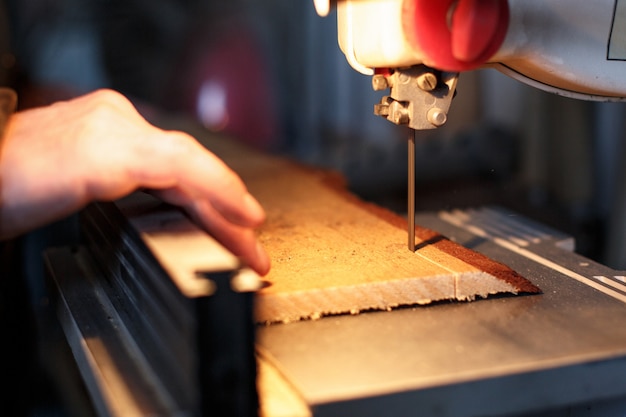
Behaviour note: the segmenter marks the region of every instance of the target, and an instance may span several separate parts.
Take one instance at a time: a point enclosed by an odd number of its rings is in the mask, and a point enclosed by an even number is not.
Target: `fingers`
[[[267,256],[257,243],[253,230],[265,220],[265,213],[257,201],[252,197],[239,177],[216,156],[201,145],[193,137],[181,132],[166,132],[148,123],[124,96],[109,90],[101,90],[82,97],[14,115],[8,125],[2,145],[0,172],[1,179],[0,198],[3,202],[0,212],[1,232],[13,225],[11,233],[23,232],[71,213],[93,200],[112,201],[140,188],[156,189],[166,201],[186,208],[194,219],[226,247],[259,273],[267,273],[270,264]]]
[[[173,177],[176,181],[165,181],[161,178],[154,182],[149,178],[143,177],[138,183],[142,187],[152,187],[152,193],[167,202],[185,208],[194,221],[206,230],[230,251],[258,273],[265,276],[271,266],[268,256],[256,240],[253,229],[261,225],[265,219],[265,212],[259,203],[247,190],[240,178],[218,158],[199,144],[192,138],[178,132],[167,132],[182,143],[168,144],[163,148],[165,154],[160,161],[149,158],[142,158],[148,170],[150,166],[160,166],[158,177],[166,173],[168,177]],[[162,157],[155,156],[153,149],[151,153],[157,160]]]
[[[127,110],[131,104],[124,98],[109,91],[93,93],[109,100],[111,105],[97,108],[102,120],[98,127],[108,123],[102,121],[112,117],[110,112],[120,108],[124,113],[117,116],[131,118],[123,123],[117,122],[116,126],[122,126],[115,137],[109,137],[104,141],[89,144],[89,151],[97,150],[91,157],[95,164],[105,164],[100,170],[90,170],[97,175],[91,185],[95,199],[113,199],[119,190],[148,188],[165,201],[185,208],[196,222],[208,231],[229,250],[260,274],[266,274],[269,268],[269,259],[256,240],[253,229],[261,225],[265,219],[265,214],[260,204],[247,190],[243,182],[225,163],[190,136],[182,132],[162,130],[147,123],[137,113]],[[132,123],[137,116],[142,122]],[[108,159],[102,160],[104,154]]]
[[[139,187],[168,190],[168,201],[173,204],[186,205],[191,200],[206,200],[226,219],[237,225],[254,228],[262,224],[265,219],[265,213],[258,201],[250,194],[241,179],[226,164],[191,137],[181,132],[159,132],[159,135],[165,135],[139,147],[136,157],[140,160],[132,171],[133,181]],[[148,146],[150,150],[144,150],[143,146]]]
[[[227,249],[240,258],[247,265],[261,275],[265,275],[269,270],[270,261],[267,255],[256,239],[253,228],[241,223],[233,222],[207,200],[192,199],[178,188],[158,190],[148,190],[151,194],[168,203],[184,208],[194,222],[207,231]],[[255,200],[253,204],[258,205]]]
[[[180,163],[186,163],[183,161],[193,161],[194,169],[184,173],[180,179],[196,188],[191,192],[197,192],[208,199],[213,207],[226,219],[236,224],[254,228],[262,224],[265,219],[265,212],[259,203],[249,192],[239,176],[235,173],[218,158],[192,139],[198,148],[193,153],[193,158],[190,154],[182,156]]]
[[[256,238],[252,229],[239,226],[230,222],[223,217],[207,201],[200,201],[186,208],[190,215],[195,221],[209,231],[222,244],[230,251],[237,256],[247,265],[260,275],[266,275],[270,268],[270,261],[269,257]]]
[[[184,196],[183,201],[174,201],[174,195],[169,196],[172,204],[188,204],[190,199],[207,200],[225,219],[242,226],[257,227],[265,220],[265,214],[259,203],[248,192],[240,178],[221,160],[201,145],[192,137],[182,132],[162,130],[149,124],[135,110],[126,98],[110,90],[101,90],[76,100],[82,103],[83,108],[90,107],[97,116],[85,135],[92,140],[81,141],[81,154],[88,154],[89,158],[80,158],[84,165],[80,172],[88,171],[90,175],[88,182],[88,200],[112,200],[137,188],[168,189],[178,189],[180,194]],[[102,130],[108,133],[106,137],[102,137]]]

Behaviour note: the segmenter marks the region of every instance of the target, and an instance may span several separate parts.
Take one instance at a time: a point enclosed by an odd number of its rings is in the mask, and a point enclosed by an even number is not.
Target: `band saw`
[[[223,268],[201,274],[214,288],[209,297],[198,297],[198,286],[180,287],[163,269],[173,258],[181,271],[202,272],[202,266],[180,253],[190,249],[175,237],[193,227],[179,211],[159,210],[147,220],[133,217],[123,203],[88,208],[82,224],[90,244],[84,247],[50,249],[46,254],[49,274],[58,290],[57,311],[97,414],[110,416],[147,415],[255,415],[260,400],[262,415],[318,416],[335,415],[400,415],[467,416],[542,415],[548,411],[586,410],[584,415],[602,415],[610,405],[614,413],[623,409],[626,387],[622,382],[626,364],[626,332],[620,324],[626,307],[626,273],[604,267],[573,252],[573,241],[569,237],[505,210],[496,207],[417,214],[416,221],[438,230],[462,244],[509,265],[542,289],[541,295],[495,297],[473,302],[444,302],[428,305],[255,327],[251,318],[255,284],[209,236],[200,234],[194,246],[224,259]],[[166,230],[167,241],[148,244],[142,236],[145,231]]]
[[[415,245],[411,233],[412,220],[513,268],[541,289],[540,295],[492,297],[472,303],[448,302],[256,327],[252,323],[252,306],[259,283],[209,236],[200,234],[197,247],[216,255],[222,262],[217,270],[205,271],[191,260],[180,268],[193,273],[195,285],[182,288],[163,265],[177,261],[185,249],[181,242],[152,244],[142,237],[146,230],[164,230],[171,236],[196,228],[175,210],[156,209],[149,221],[137,221],[132,200],[92,206],[82,216],[85,246],[47,250],[48,273],[57,290],[60,319],[97,415],[258,415],[278,416],[391,415],[462,416],[565,415],[621,416],[626,408],[626,332],[619,317],[626,312],[626,272],[611,269],[574,253],[574,239],[502,208],[494,207],[415,214],[409,185],[409,248]],[[459,72],[489,65],[538,88],[582,99],[617,101],[626,97],[624,78],[626,3],[619,0],[598,3],[547,1],[540,5],[519,0],[493,1],[343,0],[337,2],[340,45],[353,68],[372,75],[374,89],[392,90],[375,108],[376,114],[415,130],[438,127],[445,123]],[[334,4],[323,0],[315,3],[322,15]]]

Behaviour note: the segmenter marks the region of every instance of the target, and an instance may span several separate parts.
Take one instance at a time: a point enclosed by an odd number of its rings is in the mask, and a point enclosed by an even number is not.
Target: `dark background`
[[[159,110],[191,119],[218,133],[258,148],[343,172],[353,191],[365,198],[404,214],[406,202],[406,131],[374,116],[372,110],[381,95],[370,90],[370,79],[351,69],[337,46],[335,15],[320,19],[309,0],[222,1],[218,0],[6,0],[0,4],[0,26],[4,31],[0,44],[0,81],[18,90],[22,110],[78,95],[103,87],[114,88],[129,96],[147,117]],[[433,131],[419,132],[417,144],[417,211],[500,205],[574,236],[578,253],[617,269],[626,269],[626,186],[624,182],[624,104],[576,101],[532,89],[491,69],[462,74],[446,127]],[[18,358],[3,375],[18,387],[26,385],[29,396],[7,396],[6,404],[22,404],[25,415],[64,415],[65,410],[55,405],[57,392],[39,371],[37,349],[32,349],[32,329],[37,327],[35,315],[27,306],[30,302],[39,310],[44,291],[38,277],[42,271],[35,254],[53,240],[59,241],[74,238],[73,222],[68,220],[4,245],[3,297],[0,312],[9,343],[4,343],[5,358]],[[27,279],[6,279],[26,274]]]

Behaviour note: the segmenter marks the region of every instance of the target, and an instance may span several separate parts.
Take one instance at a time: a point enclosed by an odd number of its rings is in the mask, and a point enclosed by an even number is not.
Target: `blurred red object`
[[[192,38],[187,52],[188,56],[182,60],[183,66],[178,68],[173,83],[174,89],[167,101],[178,102],[173,96],[179,95],[181,109],[190,112],[208,129],[229,135],[257,148],[267,149],[276,143],[278,135],[278,114],[276,104],[276,93],[263,50],[255,38],[253,32],[245,27],[231,24],[226,30],[219,31],[217,36],[214,31],[208,40],[201,35]]]

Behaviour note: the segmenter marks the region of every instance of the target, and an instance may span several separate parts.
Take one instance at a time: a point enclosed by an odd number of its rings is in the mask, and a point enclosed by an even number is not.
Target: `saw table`
[[[500,297],[469,303],[450,303],[349,316],[261,328],[259,344],[273,355],[317,415],[352,415],[497,416],[537,413],[626,395],[626,330],[621,322],[626,310],[625,273],[608,269],[573,253],[571,239],[509,212],[485,208],[478,210],[420,214],[417,221],[511,266],[540,287],[544,294],[518,297]]]
[[[263,416],[403,416],[408,415],[447,416],[578,415],[618,416],[626,400],[626,327],[620,324],[626,311],[626,273],[610,269],[575,254],[571,238],[498,207],[471,210],[418,214],[416,222],[438,231],[461,244],[512,267],[543,290],[540,295],[498,296],[472,302],[445,302],[378,312],[368,312],[249,328],[245,316],[250,314],[250,291],[231,291],[221,313],[214,313],[217,324],[192,322],[198,308],[210,308],[211,300],[189,300],[171,294],[172,284],[158,267],[150,264],[150,256],[141,240],[121,232],[124,257],[114,265],[128,292],[113,292],[97,256],[83,248],[58,248],[46,253],[49,274],[58,290],[57,306],[64,330],[99,416],[253,415],[258,400]],[[107,240],[120,240],[98,228],[101,239],[95,246],[106,257]],[[258,394],[248,382],[254,381],[257,370],[248,360],[254,350],[258,361]],[[101,210],[92,213],[93,225],[100,225],[109,217]],[[154,280],[135,279],[133,275],[142,268],[150,270]],[[235,275],[226,273],[223,286]],[[235,352],[232,346],[251,346]],[[255,346],[251,347],[253,332],[256,336]]]

